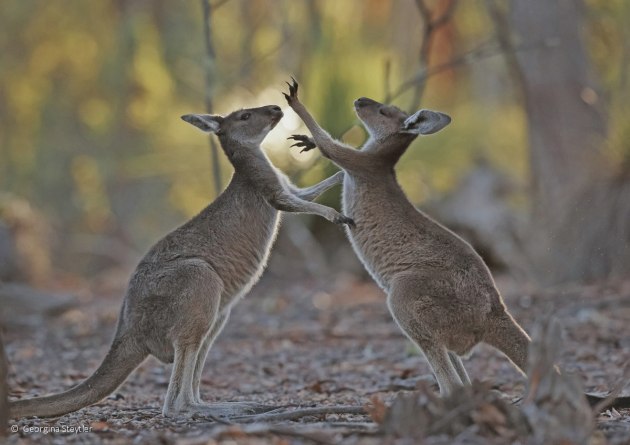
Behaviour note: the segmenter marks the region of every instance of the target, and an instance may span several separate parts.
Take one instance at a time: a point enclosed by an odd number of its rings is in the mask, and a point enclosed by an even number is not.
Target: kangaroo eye
[[[251,113],[245,113],[241,115],[240,119],[244,121],[249,119],[251,115]]]
[[[383,109],[379,109],[379,113],[384,116],[388,116],[387,115]]]

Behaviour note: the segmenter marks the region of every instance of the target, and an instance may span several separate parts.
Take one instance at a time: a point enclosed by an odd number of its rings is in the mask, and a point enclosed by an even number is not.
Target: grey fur
[[[298,146],[308,150],[318,146],[323,154],[346,171],[342,193],[344,213],[357,219],[356,226],[347,227],[346,231],[355,251],[371,275],[388,294],[388,306],[395,320],[409,338],[422,349],[435,374],[442,394],[448,394],[459,386],[471,383],[460,357],[469,352],[478,342],[485,342],[503,352],[523,375],[527,367],[530,338],[508,311],[487,267],[481,258],[467,242],[414,207],[409,201],[397,182],[394,169],[396,163],[418,134],[433,134],[448,125],[452,119],[445,114],[423,109],[410,116],[396,107],[365,98],[355,101],[355,110],[371,136],[359,151],[333,139],[317,123],[297,98],[297,84],[295,80],[286,98],[312,134],[314,139],[294,134]],[[585,394],[588,403],[601,409],[607,407],[630,408],[630,396],[608,399],[599,395]]]
[[[279,221],[278,210],[317,214],[337,223],[348,223],[352,221],[331,208],[309,201],[342,180],[342,172],[306,189],[298,189],[281,173],[272,166],[259,145],[267,134],[281,120],[282,112],[276,105],[232,112],[229,116],[187,115],[181,118],[204,130],[217,133],[224,151],[233,165],[235,172],[226,190],[198,215],[157,242],[141,260],[132,276],[124,299],[116,332],[110,350],[97,370],[84,382],[65,392],[49,396],[10,402],[11,418],[30,416],[46,417],[63,415],[99,401],[116,389],[149,354],[166,363],[174,362],[163,410],[164,415],[173,415],[183,411],[215,415],[241,414],[257,407],[246,404],[220,404],[209,406],[201,404],[199,389],[201,374],[208,350],[225,324],[231,308],[254,284],[262,273],[275,238]]]
[[[297,97],[297,83],[293,82],[286,98],[312,134],[312,139],[297,135],[293,137],[306,150],[317,146],[324,155],[346,171],[343,188],[343,210],[355,219],[356,226],[346,228],[347,234],[356,253],[370,274],[388,295],[387,300],[391,314],[405,334],[421,348],[433,370],[443,396],[470,382],[460,358],[481,341],[498,348],[523,372],[526,366],[529,337],[508,312],[485,263],[467,242],[413,206],[397,182],[394,166],[418,134],[432,134],[447,126],[451,119],[446,114],[423,109],[410,116],[396,107],[381,104],[371,99],[361,98],[355,101],[356,112],[371,136],[359,151],[334,139],[319,126]]]

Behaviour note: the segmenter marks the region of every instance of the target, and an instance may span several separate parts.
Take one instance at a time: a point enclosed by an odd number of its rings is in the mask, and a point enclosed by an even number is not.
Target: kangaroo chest
[[[226,223],[234,226],[224,228],[225,238],[217,243],[218,247],[212,254],[214,267],[223,280],[225,301],[221,304],[228,304],[233,300],[247,293],[260,277],[267,263],[273,243],[275,239],[279,223],[279,212],[265,203],[249,203],[249,205],[241,207],[234,220]]]
[[[363,184],[350,178],[345,178],[343,189],[343,205],[344,213],[353,218],[356,224],[355,228],[346,228],[347,235],[357,255],[367,270],[374,279],[383,289],[388,290],[391,279],[394,275],[417,265],[422,261],[422,253],[418,247],[420,233],[410,224],[406,223],[399,204],[384,196],[380,196],[378,192],[367,184]]]
[[[250,290],[260,277],[266,265],[279,223],[279,212],[268,204],[256,191],[246,187],[240,187],[236,184],[229,186],[228,190],[190,222],[178,229],[160,243],[155,254],[162,261],[170,261],[189,258],[198,258],[208,263],[220,278],[223,286],[221,306],[226,308]]]

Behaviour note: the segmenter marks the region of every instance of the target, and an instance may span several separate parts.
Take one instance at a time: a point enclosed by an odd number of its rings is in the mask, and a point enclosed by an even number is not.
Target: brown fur
[[[410,116],[396,107],[382,104],[362,97],[355,102],[357,114],[368,130],[370,138],[359,151],[333,139],[316,122],[297,98],[297,84],[293,83],[286,99],[313,135],[312,143],[300,136],[296,137],[306,149],[317,146],[324,155],[345,170],[343,193],[343,210],[356,221],[356,226],[347,228],[347,234],[355,251],[370,274],[388,295],[388,306],[395,320],[407,336],[422,349],[435,374],[442,394],[447,394],[470,381],[459,356],[467,353],[482,340],[503,351],[521,371],[525,371],[529,337],[510,315],[484,262],[467,242],[413,206],[396,180],[394,166],[418,134],[432,134],[448,124],[451,118],[441,113],[422,110]]]
[[[442,113],[420,110],[410,116],[396,107],[365,98],[355,100],[355,110],[371,136],[359,151],[335,140],[321,128],[297,98],[297,84],[295,80],[286,99],[312,133],[314,141],[305,136],[295,135],[296,145],[308,150],[317,146],[324,155],[346,171],[343,188],[343,210],[356,220],[356,225],[345,229],[354,249],[366,268],[388,295],[388,306],[394,318],[406,335],[422,349],[435,374],[442,394],[446,394],[463,384],[469,384],[470,380],[459,356],[467,353],[479,342],[490,344],[505,354],[523,374],[528,366],[529,337],[508,311],[485,263],[467,242],[414,207],[407,198],[396,180],[394,166],[416,136],[435,133],[450,123],[450,118]],[[619,397],[602,404],[603,397],[585,394],[590,405],[630,408],[630,397]]]
[[[226,322],[231,308],[258,280],[266,264],[279,222],[278,210],[313,213],[338,223],[352,222],[333,209],[308,201],[342,180],[342,174],[337,174],[312,187],[301,190],[292,185],[285,176],[274,168],[260,148],[260,143],[282,117],[281,109],[275,105],[233,112],[229,116],[187,115],[181,118],[204,130],[218,133],[224,151],[234,166],[235,172],[226,190],[198,215],[157,242],[140,261],[129,282],[112,346],[99,368],[84,382],[61,394],[10,402],[11,418],[30,416],[50,417],[68,413],[97,402],[115,390],[140,363],[150,354],[167,363],[174,362],[163,410],[164,415],[174,415],[182,411],[226,415],[250,410],[253,405],[243,404],[205,406],[200,402],[199,389],[201,374],[208,350]]]

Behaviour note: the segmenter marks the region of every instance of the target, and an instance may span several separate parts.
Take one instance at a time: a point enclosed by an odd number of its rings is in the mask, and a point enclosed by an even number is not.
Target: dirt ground
[[[437,389],[425,359],[403,336],[388,313],[383,293],[372,284],[343,275],[321,284],[313,281],[279,282],[277,277],[263,280],[235,309],[227,326],[208,356],[201,390],[205,401],[255,401],[273,405],[316,407],[336,405],[364,406],[371,403],[390,402],[397,393],[412,391],[428,383]],[[285,422],[227,425],[196,417],[173,419],[162,417],[161,409],[171,369],[152,358],[143,363],[121,388],[101,403],[55,419],[26,419],[10,425],[19,431],[9,435],[8,444],[57,443],[211,444],[386,443],[418,443],[409,439],[383,436],[369,415],[353,414],[312,415]],[[543,292],[526,292],[501,279],[497,282],[517,320],[528,330],[541,314],[555,312],[566,332],[561,367],[582,377],[586,390],[604,393],[620,380],[625,366],[630,360],[630,281],[614,285],[559,289]],[[11,329],[5,337],[10,366],[10,389],[12,398],[62,391],[86,378],[106,353],[119,309],[120,297],[86,296],[80,306],[30,328]],[[504,358],[489,347],[479,346],[465,362],[471,378],[487,382],[514,401],[523,393],[525,381]],[[595,443],[630,444],[630,410],[609,410],[599,416]],[[446,438],[434,438],[425,443],[452,443]],[[61,432],[45,432],[45,427],[60,428]]]

